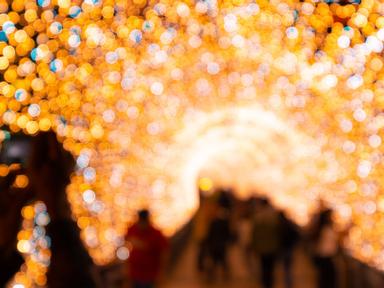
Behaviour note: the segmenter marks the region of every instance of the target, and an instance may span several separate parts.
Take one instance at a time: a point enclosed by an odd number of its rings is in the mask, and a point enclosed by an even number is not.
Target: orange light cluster
[[[21,267],[19,272],[15,274],[12,280],[8,283],[8,287],[22,288],[25,287],[41,287],[45,286],[47,281],[46,274],[50,261],[51,252],[50,251],[50,238],[46,236],[45,226],[49,223],[50,219],[43,202],[36,202],[23,208],[21,212],[23,218],[22,229],[17,236],[17,250],[24,256],[25,262]]]
[[[107,263],[116,257],[116,249],[123,244],[123,234],[140,206],[150,206],[155,223],[170,234],[186,222],[196,210],[198,203],[195,188],[183,189],[196,186],[201,167],[243,149],[250,154],[240,154],[248,169],[255,169],[255,173],[246,173],[249,180],[260,171],[262,184],[257,193],[267,193],[274,201],[288,210],[298,222],[316,210],[316,200],[322,199],[337,212],[335,220],[340,227],[351,226],[350,234],[345,244],[354,256],[380,269],[384,269],[383,241],[384,215],[382,140],[384,121],[384,65],[382,55],[384,35],[384,6],[379,0],[364,0],[360,3],[343,4],[292,0],[208,0],[202,1],[72,0],[2,1],[0,5],[0,68],[3,79],[0,83],[0,123],[8,125],[12,132],[22,131],[31,135],[53,128],[65,147],[76,156],[78,168],[68,189],[68,196],[84,240],[97,263]],[[267,180],[288,181],[289,185],[267,188]],[[253,181],[244,180],[249,184],[242,185],[243,196],[252,194]],[[211,148],[227,141],[231,142],[217,153]],[[242,173],[239,169],[231,174],[242,184]],[[275,115],[266,122],[263,111]],[[198,141],[201,136],[208,141],[207,145]],[[253,152],[250,143],[258,143]],[[204,188],[211,184],[203,179]],[[268,151],[263,159],[263,146]],[[208,157],[204,163],[199,155]],[[252,165],[251,159],[259,161]]]

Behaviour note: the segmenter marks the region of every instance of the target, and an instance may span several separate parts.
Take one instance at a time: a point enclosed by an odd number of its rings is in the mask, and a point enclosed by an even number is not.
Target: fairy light
[[[22,265],[21,269],[8,284],[8,287],[40,287],[46,285],[46,273],[50,260],[50,238],[46,236],[45,227],[50,221],[49,215],[47,214],[46,207],[42,202],[35,202],[33,204],[23,207],[21,213],[23,217],[23,222],[22,224],[23,230],[18,233],[17,238],[18,239],[17,246],[18,251],[22,254],[25,260],[25,264]]]
[[[381,251],[384,218],[380,156],[383,151],[382,130],[384,126],[383,105],[383,59],[384,21],[378,0],[345,5],[315,1],[268,2],[243,0],[215,1],[154,1],[125,1],[18,0],[0,2],[0,69],[4,79],[0,83],[0,124],[7,124],[13,133],[20,131],[33,135],[41,131],[54,130],[64,145],[77,159],[77,169],[68,188],[68,197],[83,238],[94,260],[101,264],[127,256],[120,240],[138,208],[148,205],[153,210],[155,224],[171,235],[192,216],[198,205],[196,190],[200,178],[208,177],[214,183],[234,178],[241,198],[256,193],[267,193],[275,204],[285,209],[298,222],[308,218],[316,209],[316,200],[321,199],[336,210],[335,223],[338,227],[352,226],[345,245],[353,256],[380,269],[384,269],[384,257]],[[231,154],[248,169],[238,169],[229,177],[219,167],[232,167],[227,154]],[[262,164],[269,167],[256,175],[244,172]],[[268,148],[264,161],[262,149],[248,150],[252,143]],[[267,178],[279,188],[268,193]],[[281,186],[286,170],[290,185]],[[263,126],[266,111],[274,116]],[[376,229],[365,229],[373,222],[378,224]],[[224,135],[234,135],[238,140],[231,140]],[[199,143],[199,138],[206,139],[207,144]],[[249,127],[247,120],[259,129]],[[272,156],[276,154],[286,160],[277,159]],[[214,170],[219,177],[212,180]],[[256,186],[259,191],[249,191]]]

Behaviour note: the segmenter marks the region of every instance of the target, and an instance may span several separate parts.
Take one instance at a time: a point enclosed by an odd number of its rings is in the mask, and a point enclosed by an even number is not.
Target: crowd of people
[[[245,265],[250,268],[250,273],[259,276],[262,287],[268,288],[275,287],[275,268],[279,262],[284,270],[283,282],[286,288],[293,288],[292,267],[294,252],[297,245],[305,246],[312,260],[317,272],[317,288],[331,288],[338,287],[337,270],[333,260],[338,252],[339,242],[338,235],[332,227],[330,210],[325,210],[316,217],[311,225],[306,230],[300,228],[287,218],[283,212],[275,209],[266,198],[249,200],[241,205],[232,198],[230,191],[220,189],[210,197],[202,198],[201,207],[195,218],[194,225],[194,239],[198,244],[197,261],[197,269],[207,276],[207,280],[211,281],[220,274],[225,277],[230,277],[231,271],[228,264],[228,252],[232,244],[240,247],[244,256]],[[256,272],[256,266],[260,268]]]

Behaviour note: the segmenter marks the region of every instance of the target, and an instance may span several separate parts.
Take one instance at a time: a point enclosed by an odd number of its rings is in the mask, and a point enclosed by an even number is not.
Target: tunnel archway
[[[381,252],[384,217],[381,172],[383,168],[381,138],[383,124],[382,77],[381,71],[383,64],[380,54],[383,49],[383,29],[368,21],[375,21],[381,7],[368,1],[355,6],[362,11],[347,9],[346,19],[350,19],[348,28],[338,14],[342,9],[331,9],[323,3],[287,2],[276,6],[274,2],[264,3],[265,7],[246,1],[212,1],[211,5],[202,2],[131,3],[128,10],[123,0],[116,5],[122,15],[114,15],[114,8],[101,1],[84,1],[84,8],[77,5],[70,7],[72,1],[58,1],[61,15],[56,15],[53,1],[40,1],[32,6],[26,17],[42,25],[38,31],[27,29],[33,37],[23,30],[23,25],[7,21],[1,39],[7,47],[0,62],[4,76],[0,89],[3,96],[0,104],[1,124],[10,124],[13,130],[33,134],[53,128],[64,141],[63,145],[78,158],[79,168],[68,191],[75,218],[82,229],[85,241],[99,263],[105,263],[113,259],[116,246],[121,245],[122,235],[136,208],[153,200],[159,225],[185,222],[187,216],[174,219],[174,215],[186,211],[186,215],[192,213],[196,202],[194,194],[182,192],[179,173],[157,178],[153,175],[168,168],[164,163],[195,178],[196,167],[204,165],[192,158],[179,162],[163,151],[173,146],[173,141],[157,144],[162,127],[166,129],[189,109],[214,110],[230,105],[271,102],[270,106],[308,122],[300,127],[320,143],[328,141],[330,163],[320,168],[324,175],[315,175],[331,186],[324,185],[309,192],[315,199],[319,193],[330,203],[339,207],[345,219],[353,218],[354,228],[351,234],[351,247],[357,257],[378,267],[384,268],[384,256]],[[17,12],[5,17],[17,22],[24,12],[25,5],[21,2],[14,5],[3,5],[2,10],[10,13],[15,8]],[[223,145],[223,153],[235,153],[232,145]],[[46,26],[40,17],[58,20]],[[214,151],[206,154],[214,163],[218,161]],[[93,23],[94,17],[101,18],[100,23]],[[17,34],[16,39],[7,37],[13,33]],[[377,222],[382,229],[374,229]],[[166,194],[165,187],[171,188]]]
[[[258,106],[243,108],[229,108],[209,113],[203,113],[194,121],[176,135],[167,155],[160,155],[160,157],[168,157],[167,161],[157,161],[164,164],[165,172],[170,173],[172,181],[166,193],[172,193],[175,197],[171,207],[176,209],[163,210],[159,213],[158,224],[165,227],[176,217],[180,222],[176,226],[186,222],[197,208],[198,204],[197,182],[200,177],[209,177],[217,186],[232,187],[239,198],[246,198],[252,196],[264,196],[269,197],[273,204],[283,209],[297,222],[304,224],[308,222],[311,215],[317,208],[320,197],[320,187],[325,184],[327,180],[325,174],[319,173],[320,167],[324,167],[324,161],[321,156],[321,148],[315,142],[280,119],[272,112],[264,110]]]

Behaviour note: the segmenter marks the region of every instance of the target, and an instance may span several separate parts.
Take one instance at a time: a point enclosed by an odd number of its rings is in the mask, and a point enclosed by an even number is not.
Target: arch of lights
[[[316,208],[318,198],[320,193],[319,188],[327,184],[327,176],[319,172],[319,167],[326,164],[323,158],[319,147],[316,142],[306,137],[279,119],[272,113],[264,111],[258,106],[243,108],[230,108],[209,113],[201,113],[196,120],[175,136],[175,140],[170,149],[168,155],[162,155],[166,160],[164,167],[169,167],[174,179],[176,195],[186,194],[180,197],[181,201],[185,201],[189,195],[197,196],[195,185],[205,179],[216,186],[231,187],[239,198],[247,198],[253,195],[260,195],[269,196],[276,206],[286,209],[291,217],[301,224],[307,224],[309,217]],[[188,202],[196,206],[196,200]],[[300,202],[296,201],[300,197]]]
[[[196,167],[207,162],[193,161],[198,141],[182,148],[183,138],[195,140],[200,136],[211,143],[219,143],[225,133],[225,121],[242,123],[241,116],[228,116],[227,112],[218,112],[224,122],[210,134],[203,127],[210,127],[210,117],[218,111],[249,109],[247,113],[229,112],[238,115],[272,113],[287,129],[276,134],[265,155],[294,158],[286,160],[273,158],[269,170],[280,171],[294,163],[307,172],[302,179],[294,177],[290,187],[302,187],[295,191],[287,189],[285,195],[301,204],[311,197],[323,199],[337,211],[336,224],[351,226],[345,245],[355,257],[381,269],[384,268],[383,240],[384,220],[384,201],[382,171],[382,145],[384,78],[383,70],[384,4],[374,0],[346,3],[326,3],[314,1],[214,0],[197,1],[93,0],[20,0],[10,1],[0,0],[0,66],[2,78],[0,85],[0,123],[8,125],[13,132],[23,131],[31,135],[51,129],[55,131],[65,147],[77,157],[78,170],[68,188],[68,196],[84,240],[97,263],[107,263],[114,258],[116,248],[122,245],[122,235],[136,208],[150,203],[154,211],[156,223],[170,234],[185,222],[197,207],[196,195],[181,192],[178,172],[196,176]],[[235,137],[244,135],[244,144],[240,138],[223,150],[226,154],[242,146],[252,157],[263,157],[261,152],[245,147],[264,133],[273,135],[276,127],[249,116],[255,130],[244,124],[245,133],[234,129],[227,133]],[[203,154],[213,161],[221,157],[208,149]],[[198,131],[191,127],[201,119],[207,119]],[[267,145],[269,140],[262,140],[255,147]],[[303,205],[303,211],[312,211],[313,207]],[[295,218],[291,205],[286,207]],[[286,154],[291,148],[294,156]]]

